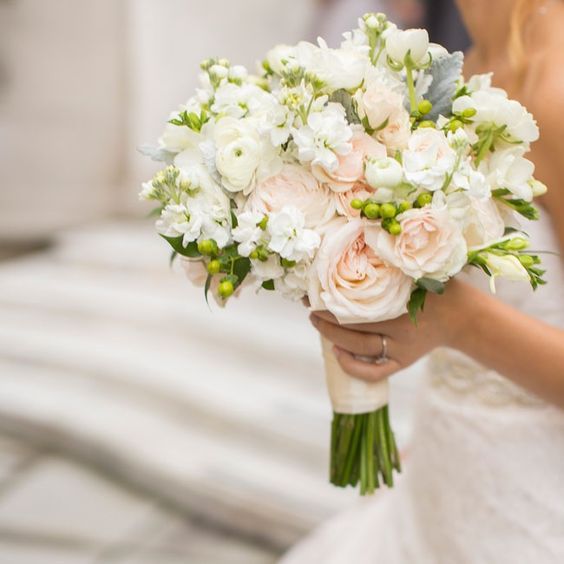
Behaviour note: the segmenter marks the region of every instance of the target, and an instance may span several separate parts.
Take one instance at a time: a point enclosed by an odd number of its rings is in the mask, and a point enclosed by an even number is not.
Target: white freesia
[[[263,235],[263,230],[259,227],[259,223],[263,220],[263,214],[247,211],[238,215],[237,220],[238,226],[233,229],[232,235],[234,240],[239,243],[238,247],[238,251],[241,256],[248,257],[256,247]]]
[[[452,172],[456,161],[456,154],[449,145],[444,134],[436,129],[424,128],[415,131],[409,141],[408,148],[403,155],[403,165],[407,181],[417,186],[431,191],[440,190],[445,182],[448,174]]]
[[[388,34],[386,41],[386,52],[393,61],[404,64],[409,53],[411,61],[417,65],[424,62],[428,59],[429,41],[429,36],[427,31],[423,29],[410,29],[408,30],[396,30]]]
[[[501,277],[509,280],[518,281],[526,281],[530,280],[530,276],[525,268],[518,259],[518,258],[512,255],[499,255],[492,253],[485,253],[480,256],[485,260],[486,265],[491,272],[490,283],[490,288],[493,294],[496,292],[496,278]]]
[[[501,188],[506,188],[516,197],[530,202],[533,198],[533,190],[532,183],[535,166],[532,162],[522,156],[523,152],[521,148],[508,151],[500,151],[494,152],[490,159],[483,163],[481,170],[487,177],[489,182],[494,189]]]
[[[280,211],[270,215],[267,228],[271,238],[268,246],[270,250],[278,254],[283,258],[293,261],[301,261],[305,259],[312,259],[321,241],[320,236],[313,230],[305,228],[305,215],[298,209],[291,206],[286,206]]]
[[[387,157],[380,159],[369,159],[366,164],[365,173],[366,180],[369,185],[374,188],[394,188],[403,180],[403,169],[400,163],[395,159]]]
[[[539,129],[532,115],[518,101],[508,99],[506,92],[500,89],[489,88],[484,90],[478,90],[470,95],[458,97],[453,104],[453,113],[460,113],[469,108],[476,109],[476,114],[472,117],[473,127],[483,124],[501,127],[505,126],[504,134],[508,135],[512,140],[528,144],[537,140],[539,136]]]
[[[301,162],[318,165],[330,171],[336,169],[339,163],[337,155],[347,155],[352,149],[351,140],[353,136],[352,128],[348,125],[343,106],[335,103],[329,103],[323,111],[311,113],[308,118],[307,125],[292,130],[294,140],[298,148],[298,155]]]
[[[362,82],[368,61],[367,53],[357,49],[344,47],[340,49],[330,49],[322,38],[318,38],[319,46],[306,42],[299,42],[296,49],[296,59],[300,65],[324,82],[324,89],[330,92],[341,89],[351,90],[357,88]]]

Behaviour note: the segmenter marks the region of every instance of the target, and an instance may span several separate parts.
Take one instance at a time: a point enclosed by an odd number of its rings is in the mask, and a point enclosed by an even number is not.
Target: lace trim
[[[446,389],[459,395],[469,396],[486,405],[499,407],[513,405],[536,407],[544,406],[544,402],[528,393],[523,389],[495,372],[487,369],[460,353],[446,349],[439,349],[431,354],[428,370],[433,388]]]

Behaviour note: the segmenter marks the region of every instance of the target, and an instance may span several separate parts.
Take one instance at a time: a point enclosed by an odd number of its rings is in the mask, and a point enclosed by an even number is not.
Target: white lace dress
[[[426,380],[419,398],[412,445],[403,475],[395,489],[379,493],[372,498],[361,500],[354,509],[337,517],[314,532],[281,560],[282,564],[564,564],[564,412],[537,399],[499,375],[478,365],[463,355],[449,350],[439,350],[432,355]],[[524,312],[564,328],[564,271],[560,257],[544,257],[549,284],[533,293],[519,283],[499,284],[499,296]],[[549,220],[545,217],[528,227],[536,250],[555,250],[556,246]]]

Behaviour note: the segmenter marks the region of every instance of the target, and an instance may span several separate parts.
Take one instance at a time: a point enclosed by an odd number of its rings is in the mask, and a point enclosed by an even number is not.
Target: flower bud
[[[380,207],[378,204],[370,202],[364,207],[363,212],[365,216],[369,219],[376,219],[379,217],[380,213]]]
[[[225,299],[230,297],[234,292],[234,288],[233,283],[229,280],[224,280],[219,284],[218,289],[218,293],[221,298]]]
[[[519,237],[515,237],[510,239],[504,244],[504,248],[508,250],[514,251],[518,251],[526,249],[529,245],[529,240]]]
[[[421,115],[425,115],[431,112],[431,111],[433,107],[432,103],[428,100],[422,100],[418,105],[418,110]]]
[[[543,195],[548,191],[547,186],[543,183],[535,179],[533,179],[530,183],[533,194],[533,197],[539,197]]]
[[[458,120],[456,119],[451,121],[448,127],[451,132],[455,132],[464,125],[463,124],[460,120]]]
[[[520,262],[525,268],[529,268],[533,266],[535,264],[535,260],[532,256],[528,255],[519,255],[518,258]]]
[[[226,78],[228,76],[229,72],[227,68],[223,66],[216,64],[217,65],[213,65],[209,70],[209,73],[214,76],[220,79]]]
[[[366,164],[365,171],[366,182],[373,188],[392,188],[398,185],[403,180],[403,169],[399,162],[392,158],[388,157],[380,159],[369,159]]]
[[[380,210],[380,214],[382,218],[387,219],[394,218],[397,214],[397,210],[395,206],[390,203],[386,203],[381,205]]]
[[[421,121],[418,126],[420,128],[435,128],[436,126],[436,125],[433,121],[429,120],[423,120],[425,121]]]
[[[470,107],[463,110],[462,115],[465,118],[470,118],[474,117],[477,113],[477,110],[474,108]]]
[[[215,259],[211,261],[210,261],[207,266],[207,270],[209,274],[214,275],[219,273],[221,269],[221,264],[219,260]]]
[[[429,47],[429,36],[427,31],[423,29],[411,29],[407,30],[394,30],[387,36],[386,43],[386,50],[389,57],[397,63],[405,64],[408,54],[411,63],[417,65],[424,62],[424,60],[427,56]]]
[[[259,256],[259,254],[257,250],[256,249],[252,251],[249,256],[250,259],[257,260]]]
[[[261,230],[265,231],[268,223],[268,217],[266,214],[262,219],[257,225]]]

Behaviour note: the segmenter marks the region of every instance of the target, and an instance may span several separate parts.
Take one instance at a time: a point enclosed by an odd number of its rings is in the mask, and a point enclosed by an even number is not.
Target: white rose
[[[358,219],[348,221],[344,218],[335,222],[326,234],[313,266],[309,284],[308,295],[313,310],[328,310],[336,316],[340,323],[377,322],[395,318],[405,313],[412,287],[412,280],[380,257],[377,252],[365,239],[365,223]]]
[[[389,157],[381,159],[368,159],[365,170],[365,175],[367,183],[374,188],[394,188],[403,180],[403,169],[398,161]]]
[[[267,226],[271,239],[268,246],[270,250],[278,254],[283,258],[293,261],[300,261],[313,258],[315,252],[319,246],[320,242],[320,237],[317,232],[305,228],[305,218],[303,213],[295,207],[289,206],[285,206],[281,211],[271,214]]]
[[[366,241],[378,252],[382,259],[395,266],[414,279],[430,278],[444,282],[461,270],[467,262],[467,245],[458,224],[452,220],[446,209],[423,208],[409,210],[398,216],[402,229],[398,236],[393,236],[376,224],[366,228]]]
[[[335,202],[329,189],[324,185],[320,184],[316,178],[301,166],[290,164],[286,164],[280,172],[259,182],[246,203],[245,208],[257,212],[264,214],[281,211],[284,207],[290,205],[298,208],[304,215],[306,228],[320,228],[335,216],[336,210]]]
[[[396,30],[388,35],[386,41],[386,50],[389,57],[393,60],[399,63],[405,63],[406,57],[409,53],[411,59],[415,64],[422,63],[427,57],[429,46],[429,36],[427,31],[423,29],[410,29],[408,30]]]
[[[490,286],[492,293],[496,293],[495,281],[496,283],[496,278],[501,277],[515,281],[529,281],[530,277],[527,271],[518,259],[518,258],[512,255],[506,255],[502,256],[491,253],[485,253],[481,255],[485,260],[487,266],[491,273],[490,282]]]
[[[441,131],[428,128],[415,130],[409,141],[408,148],[403,155],[403,163],[406,179],[414,185],[431,191],[440,190],[444,183],[448,174],[453,170],[456,159],[456,154],[449,145],[445,136]]]

